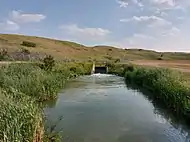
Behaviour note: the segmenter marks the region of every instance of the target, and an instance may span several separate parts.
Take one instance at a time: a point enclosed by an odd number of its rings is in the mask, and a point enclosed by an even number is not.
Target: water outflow
[[[189,142],[188,140],[190,131],[187,127],[181,124],[175,123],[175,121],[162,110],[156,107],[141,93],[137,91],[126,87],[123,78],[117,76],[101,74],[94,74],[90,76],[83,76],[70,81],[62,92],[61,91],[55,104],[50,106],[44,110],[48,120],[52,123],[47,122],[46,126],[54,125],[60,117],[64,117],[58,123],[56,129],[58,131],[62,131],[63,142]]]

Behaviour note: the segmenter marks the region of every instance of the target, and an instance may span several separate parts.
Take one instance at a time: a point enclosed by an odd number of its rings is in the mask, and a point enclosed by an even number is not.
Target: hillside
[[[64,59],[85,60],[94,60],[92,59],[101,60],[114,60],[118,59],[123,60],[158,60],[158,58],[162,58],[162,60],[190,60],[190,54],[184,53],[164,53],[147,50],[139,49],[121,49],[108,46],[101,46],[87,47],[83,45],[72,42],[67,41],[63,41],[45,38],[39,37],[26,36],[20,35],[16,35],[0,34],[0,49],[7,49],[9,54],[13,54],[21,52],[23,49],[27,49],[29,52],[29,54],[40,55],[50,54],[54,56],[56,58],[61,60]],[[36,47],[27,47],[20,45],[24,41],[28,41],[36,44]]]

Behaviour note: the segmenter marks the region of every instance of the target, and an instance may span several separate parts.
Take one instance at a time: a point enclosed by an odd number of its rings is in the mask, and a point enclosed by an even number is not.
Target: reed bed
[[[52,99],[56,98],[58,93],[64,86],[67,80],[73,77],[90,73],[91,68],[91,64],[76,63],[68,64],[57,64],[51,71],[47,71],[40,68],[39,64],[13,64],[2,66],[0,68],[0,141],[5,142],[42,142],[43,140],[44,129],[43,126],[43,114],[41,102]]]
[[[121,76],[125,77],[127,83],[132,83],[137,85],[140,87],[142,87],[151,92],[152,96],[151,97],[156,100],[160,102],[172,111],[176,115],[184,118],[188,121],[190,121],[190,93],[189,76],[184,76],[184,73],[177,71],[164,68],[149,68],[130,65],[118,65],[113,67],[112,72]]]

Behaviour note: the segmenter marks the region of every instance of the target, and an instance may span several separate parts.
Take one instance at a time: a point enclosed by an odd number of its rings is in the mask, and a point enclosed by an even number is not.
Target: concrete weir
[[[107,66],[103,64],[104,65],[97,65],[94,61],[92,68],[91,74],[97,73],[106,74],[108,73],[108,67]]]

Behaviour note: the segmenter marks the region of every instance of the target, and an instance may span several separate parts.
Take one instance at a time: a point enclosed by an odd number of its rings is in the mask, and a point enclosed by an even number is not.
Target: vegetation
[[[1,47],[4,47],[8,49],[8,51],[19,51],[21,47],[25,46],[27,50],[28,46],[31,53],[32,54],[30,55],[39,53],[42,57],[46,54],[48,55],[50,54],[55,57],[56,57],[56,60],[73,60],[71,59],[77,60],[88,61],[90,56],[90,60],[97,59],[97,61],[101,60],[105,61],[106,60],[110,60],[115,61],[116,59],[120,59],[121,61],[125,61],[125,59],[127,63],[127,59],[134,60],[157,60],[160,56],[163,60],[190,60],[190,54],[188,53],[164,53],[147,50],[139,49],[124,49],[107,46],[101,46],[89,47],[72,42],[49,39],[45,38],[28,36],[16,35],[0,34],[0,43]],[[162,53],[165,57],[161,57]],[[35,46],[35,48],[29,48],[32,47]]]
[[[30,54],[30,51],[29,50],[25,48],[21,48],[21,53],[28,54]]]
[[[5,60],[7,59],[8,55],[7,49],[0,49],[0,61]]]
[[[40,140],[42,136],[43,128],[44,127],[41,127],[42,120],[42,116],[40,112],[40,110],[37,105],[34,105],[34,101],[28,97],[23,94],[12,88],[12,90],[8,93],[4,91],[1,91],[0,96],[0,141],[5,142],[24,142],[28,141],[28,142],[32,141],[38,137],[38,140]]]
[[[43,63],[42,68],[46,70],[52,70],[55,65],[55,61],[53,57],[54,56],[49,55],[47,56],[43,59]]]
[[[36,47],[36,44],[32,42],[27,41],[23,41],[21,45],[23,46],[30,47]]]
[[[86,73],[90,73],[91,64],[82,64],[76,63],[68,64],[70,63],[64,64],[56,64],[52,68],[52,70],[45,70],[40,68],[38,64],[32,64],[13,64],[2,66],[0,72],[0,133],[0,141],[17,141],[19,142],[24,141],[28,141],[41,142],[44,133],[43,122],[43,117],[40,102],[51,99],[57,97],[57,93],[62,89],[64,85],[67,80],[75,75],[81,75]],[[54,139],[54,135],[50,137],[44,137],[47,139]],[[76,67],[76,70],[69,71],[71,67]]]
[[[114,72],[120,75],[125,77],[127,82],[133,83],[150,91],[153,96],[151,96],[152,98],[161,102],[175,114],[178,116],[182,116],[186,118],[188,120],[190,120],[190,87],[186,79],[184,79],[184,75],[180,72],[162,68],[151,68],[135,67],[131,65],[126,66],[115,67],[115,70],[113,69]]]
[[[116,59],[115,62],[115,63],[119,63],[120,61],[120,59]]]

